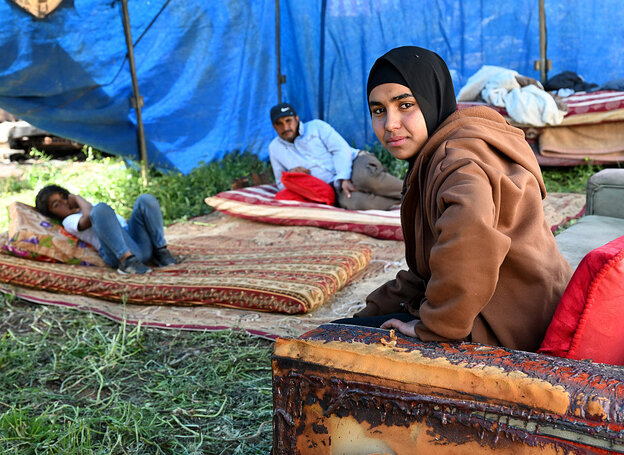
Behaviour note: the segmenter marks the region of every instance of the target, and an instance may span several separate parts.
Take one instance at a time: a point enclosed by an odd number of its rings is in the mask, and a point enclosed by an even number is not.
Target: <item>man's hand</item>
[[[301,173],[310,174],[310,170],[301,166],[297,166],[297,167],[290,169],[289,172],[297,172]]]
[[[396,329],[403,334],[412,337],[418,338],[415,332],[415,326],[418,321],[418,318],[408,322],[404,322],[397,319],[390,319],[382,324],[381,327],[383,329],[389,329],[393,328]]]
[[[346,194],[347,198],[350,198],[352,192],[356,192],[357,190],[356,188],[351,181],[351,180],[347,179],[343,179],[342,182],[342,191]]]

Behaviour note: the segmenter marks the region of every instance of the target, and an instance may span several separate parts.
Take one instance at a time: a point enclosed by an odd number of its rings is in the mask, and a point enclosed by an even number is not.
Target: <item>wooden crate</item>
[[[555,358],[536,354],[468,343],[426,343],[384,330],[334,324],[326,324],[295,339],[277,339],[272,357],[274,416],[273,454],[475,454],[488,453],[523,454],[549,454],[624,453],[624,368]]]

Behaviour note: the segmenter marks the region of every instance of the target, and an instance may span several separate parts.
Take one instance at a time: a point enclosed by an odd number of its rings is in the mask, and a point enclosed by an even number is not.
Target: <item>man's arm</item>
[[[306,168],[301,166],[297,166],[289,170],[289,172],[297,172],[301,173],[310,174],[311,171],[310,170]]]
[[[310,174],[310,170],[302,166],[297,166],[293,168],[289,169],[285,167],[280,159],[280,155],[283,153],[288,153],[281,149],[279,144],[272,142],[269,146],[269,156],[272,169],[274,174],[275,180],[279,189],[285,189],[281,181],[281,176],[284,171],[293,172],[299,172],[303,173]]]
[[[331,125],[323,122],[322,140],[327,150],[331,155],[336,173],[336,180],[341,180],[342,190],[349,196],[351,192],[356,191],[351,181],[351,176],[354,150]]]
[[[78,226],[78,230],[81,231],[91,227],[90,213],[92,208],[92,204],[79,195],[69,194],[68,199],[69,205],[71,209],[76,209],[81,212],[82,215],[79,221]]]
[[[288,170],[283,166],[278,157],[279,155],[278,145],[275,145],[273,141],[269,146],[269,154],[271,166],[274,174],[276,184],[280,190],[284,189],[281,179],[282,172]]]

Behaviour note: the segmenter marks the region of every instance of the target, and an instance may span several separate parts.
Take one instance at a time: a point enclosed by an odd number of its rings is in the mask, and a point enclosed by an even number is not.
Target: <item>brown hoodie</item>
[[[406,179],[401,215],[409,271],[400,271],[396,278],[368,295],[367,315],[400,312],[404,307],[419,318],[414,331],[421,340],[465,340],[529,351],[537,350],[556,307],[573,271],[560,253],[544,216],[542,201],[546,193],[539,166],[521,130],[512,127],[495,111],[486,107],[475,107],[456,112],[444,121],[417,155],[413,169]]]

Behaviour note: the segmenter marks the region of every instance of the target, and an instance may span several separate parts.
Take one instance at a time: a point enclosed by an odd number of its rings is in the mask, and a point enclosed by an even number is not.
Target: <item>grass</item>
[[[272,413],[270,360],[271,342],[234,331],[209,332],[171,331],[119,324],[98,316],[25,302],[8,295],[0,294],[0,372],[0,454],[268,454],[271,447],[271,423]],[[82,164],[44,160],[25,167],[24,177],[0,180],[0,207],[17,200],[33,205],[35,193],[46,184],[57,183],[94,201],[108,202],[125,217],[135,197],[145,190],[160,199],[166,224],[209,212],[203,198],[229,188],[232,179],[269,169],[267,164],[246,153],[232,153],[221,162],[200,166],[187,176],[177,173],[162,174],[151,170],[147,190],[140,186],[140,171],[115,158],[100,158],[90,150],[88,162]],[[565,192],[584,192],[587,178],[599,168],[583,166],[543,171],[548,191]],[[381,147],[372,150],[395,176],[403,177],[407,169],[406,164],[394,159]],[[5,210],[0,210],[0,231],[7,230],[8,218]]]
[[[390,173],[398,178],[402,179],[406,176],[408,169],[408,162],[394,158],[381,144],[377,142],[373,147],[367,147],[366,149],[377,157],[382,164],[388,171]]]
[[[210,212],[211,208],[203,200],[208,196],[229,189],[233,179],[256,172],[260,174],[269,170],[269,164],[260,160],[253,154],[246,152],[232,152],[219,162],[200,165],[186,176],[178,172],[161,173],[153,169],[149,172],[147,188],[142,186],[139,166],[127,166],[123,160],[115,157],[98,158],[98,154],[89,149],[87,162],[57,161],[43,158],[34,165],[22,166],[25,174],[20,178],[9,178],[0,180],[0,201],[2,208],[15,200],[33,205],[35,196],[40,189],[49,184],[57,184],[81,195],[91,202],[106,202],[122,216],[129,217],[135,198],[142,193],[150,193],[158,199],[161,205],[164,221],[166,225]],[[6,210],[0,210],[0,230],[6,230],[8,225],[8,214]]]
[[[549,192],[585,193],[587,182],[592,175],[605,168],[603,165],[587,165],[543,169],[542,173],[547,190]]]
[[[270,342],[229,330],[213,333],[154,330],[121,324],[93,315],[21,302],[9,296],[0,296],[0,305],[3,316],[0,331],[0,453],[30,454],[266,454],[270,452],[272,406],[271,395]]]
[[[266,454],[270,451],[272,410],[270,356],[271,342],[235,331],[203,332],[168,331],[129,326],[88,314],[31,304],[0,294],[0,338],[0,454]],[[39,160],[36,165],[25,165],[23,177],[0,180],[0,232],[8,228],[8,216],[4,207],[16,200],[33,205],[36,191],[50,183],[60,184],[92,201],[108,202],[125,217],[136,196],[142,192],[150,192],[160,200],[166,224],[206,213],[211,209],[204,202],[205,197],[229,188],[233,179],[255,172],[261,173],[268,169],[268,164],[247,153],[232,153],[219,163],[200,166],[187,176],[177,173],[162,174],[151,169],[147,189],[140,186],[140,170],[116,158],[99,159],[92,154],[86,163]]]

